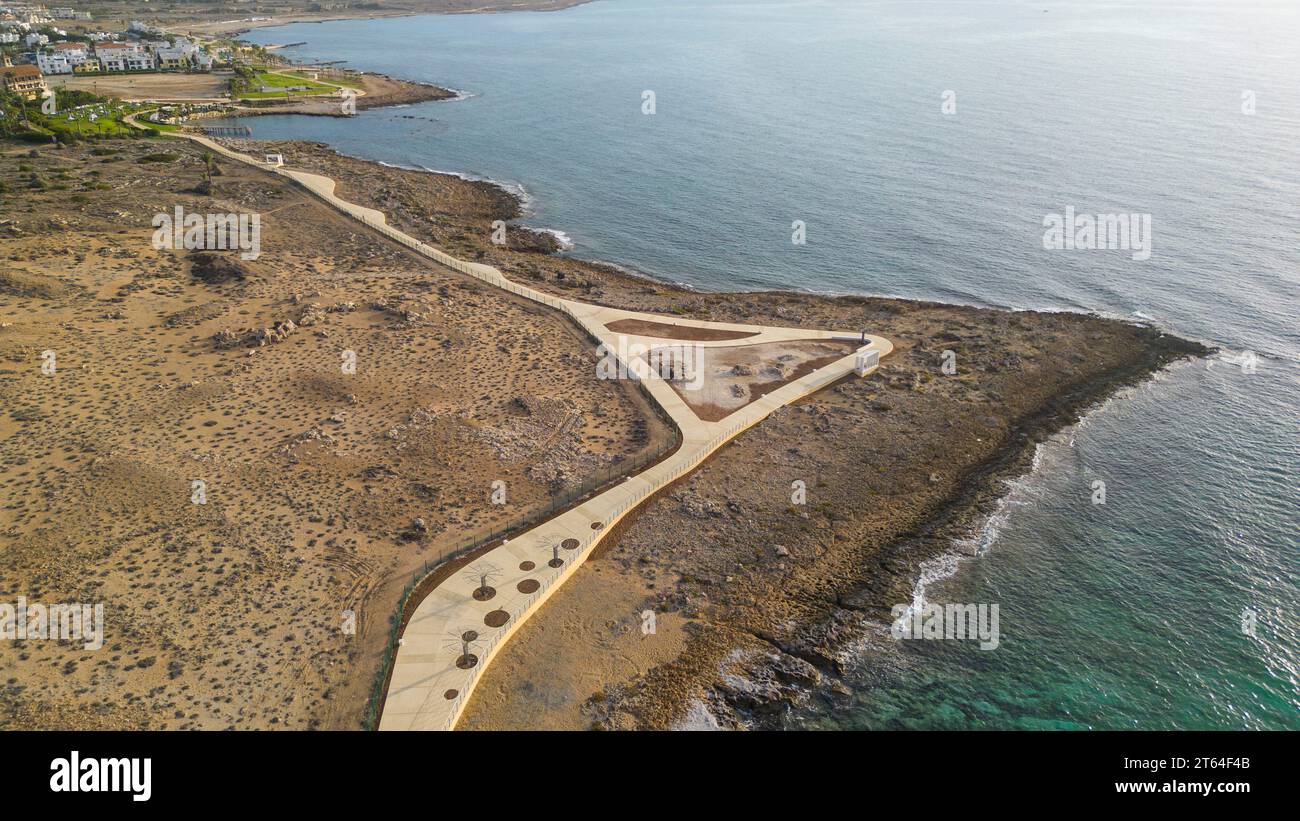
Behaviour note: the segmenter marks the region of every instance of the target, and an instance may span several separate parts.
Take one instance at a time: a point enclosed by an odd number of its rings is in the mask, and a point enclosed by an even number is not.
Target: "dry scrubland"
[[[111,156],[81,148],[0,159],[4,179],[42,178],[48,187],[5,194],[0,254],[0,600],[105,601],[108,645],[97,653],[51,642],[18,642],[0,660],[0,723],[7,727],[357,727],[397,596],[408,575],[450,541],[538,508],[555,491],[618,459],[657,447],[669,434],[627,386],[596,381],[591,345],[561,318],[411,256],[320,205],[281,179],[224,161],[211,198],[192,193],[201,176],[198,152],[172,141],[121,143]],[[692,292],[551,254],[550,236],[511,228],[505,249],[489,243],[491,220],[518,216],[518,203],[494,186],[349,160],[313,143],[245,144],[244,148],[283,152],[290,165],[336,177],[340,196],[387,212],[398,227],[554,294],[681,317],[863,330],[888,336],[898,348],[871,379],[848,379],[772,416],[646,505],[503,649],[471,701],[462,727],[670,727],[703,704],[727,726],[762,725],[812,686],[833,693],[843,648],[860,643],[909,591],[918,567],[991,506],[1001,477],[1024,471],[1033,444],[1121,385],[1201,348],[1151,330],[1088,316],[1002,312],[884,299]],[[231,266],[150,248],[150,217],[177,204],[200,211],[260,211],[263,221],[263,257]],[[743,398],[830,354],[811,345],[763,352],[712,351],[732,372],[700,406]],[[491,479],[509,481],[508,511],[487,504]],[[338,628],[344,609],[358,610],[360,634],[348,639]],[[41,376],[39,351],[58,351],[58,374]],[[190,505],[190,480],[208,482],[208,505]],[[358,352],[358,375],[339,374],[341,350]],[[941,351],[957,353],[957,375],[940,374]],[[807,506],[791,505],[792,481],[807,483]],[[657,611],[657,633],[643,637],[640,613]],[[166,150],[176,161],[140,164],[142,155]]]
[[[202,175],[198,151],[179,142],[137,141],[61,150],[9,151],[0,161],[0,177],[9,181],[0,236],[0,602],[104,602],[107,641],[96,653],[69,642],[7,642],[0,660],[0,726],[11,728],[358,727],[398,594],[410,573],[446,546],[528,513],[601,467],[659,445],[669,433],[626,385],[596,380],[591,346],[561,318],[413,256],[330,210],[281,179],[224,161],[211,197],[193,192]],[[178,205],[195,212],[260,212],[262,255],[254,261],[153,250],[151,218]],[[488,503],[493,479],[508,482],[508,508]],[[357,611],[358,635],[342,634],[342,612]],[[341,373],[341,351],[357,352],[357,374]],[[56,351],[57,373],[42,375],[40,353]],[[207,504],[191,504],[191,481],[207,484]],[[46,189],[21,188],[33,174]],[[171,161],[139,162],[164,151]]]
[[[966,535],[1002,492],[1001,480],[1027,471],[1034,443],[1073,421],[1081,410],[1177,358],[1204,353],[1204,348],[1147,328],[1085,315],[998,311],[880,298],[831,298],[789,293],[703,294],[627,275],[614,269],[539,253],[552,247],[551,236],[511,228],[505,249],[488,243],[491,220],[519,215],[518,204],[498,188],[449,176],[393,169],[343,157],[316,143],[272,143],[294,165],[334,176],[341,197],[385,211],[396,226],[468,258],[489,262],[519,281],[568,297],[673,316],[777,325],[869,330],[893,340],[897,350],[870,379],[851,378],[779,412],[726,447],[697,471],[650,501],[616,541],[605,544],[503,650],[478,686],[462,728],[657,728],[675,726],[701,703],[726,726],[764,725],[811,689],[833,694],[845,648],[869,649],[892,604],[909,601],[920,562],[948,549],[953,537]],[[752,363],[738,350],[718,353],[754,370],[743,388],[789,374],[817,351],[781,351]],[[939,371],[944,350],[956,352],[957,374],[949,377]],[[641,635],[641,612],[657,611],[657,633]],[[791,482],[806,482],[807,505],[791,505]]]

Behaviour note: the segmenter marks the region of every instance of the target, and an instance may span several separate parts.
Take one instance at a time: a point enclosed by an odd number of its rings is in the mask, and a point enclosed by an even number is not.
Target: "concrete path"
[[[473,277],[565,313],[615,353],[639,342],[649,348],[684,345],[729,347],[801,340],[851,340],[862,344],[855,352],[784,385],[713,423],[701,420],[667,381],[658,377],[641,380],[648,392],[678,426],[683,443],[672,455],[634,476],[629,476],[581,504],[488,552],[431,591],[416,608],[407,625],[397,653],[379,726],[381,730],[452,730],[483,673],[506,640],[568,579],[599,542],[626,514],[658,490],[691,471],[718,448],[774,411],[853,373],[857,355],[874,351],[883,359],[894,347],[886,338],[853,331],[812,330],[702,321],[617,309],[560,298],[511,281],[496,268],[455,258],[388,225],[384,213],[336,197],[333,178],[285,168],[233,151],[197,134],[178,133],[170,135],[192,140],[221,155],[290,178],[333,207],[431,259]],[[742,339],[698,342],[612,332],[606,324],[629,319],[681,326],[754,333]],[[644,362],[623,362],[630,372],[644,372]],[[481,590],[477,571],[487,573],[489,591]],[[465,663],[466,642],[474,663]]]

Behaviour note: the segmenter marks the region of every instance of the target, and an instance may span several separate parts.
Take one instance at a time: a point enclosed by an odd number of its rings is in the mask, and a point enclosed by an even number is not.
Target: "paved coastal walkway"
[[[327,203],[420,254],[470,276],[565,313],[615,354],[639,344],[650,348],[676,346],[732,347],[803,340],[847,340],[861,345],[852,353],[787,383],[713,423],[699,418],[667,380],[653,376],[639,381],[679,428],[682,444],[673,454],[635,475],[629,475],[576,506],[489,551],[438,585],[419,603],[407,623],[395,660],[379,727],[383,730],[452,730],[483,673],[506,640],[564,583],[622,517],[658,490],[691,471],[725,443],[775,411],[854,372],[858,355],[888,355],[894,346],[884,338],[854,331],[840,332],[701,321],[606,307],[560,298],[511,281],[493,266],[459,260],[388,225],[384,213],[342,200],[334,194],[334,179],[289,169],[226,148],[203,136],[177,133],[221,155],[290,178]],[[692,329],[707,329],[708,335],[747,334],[744,338],[698,341],[680,339]],[[639,333],[618,333],[607,326],[627,319]],[[645,372],[644,361],[622,363],[632,372]],[[657,330],[678,338],[646,335]],[[661,330],[641,323],[677,327]]]

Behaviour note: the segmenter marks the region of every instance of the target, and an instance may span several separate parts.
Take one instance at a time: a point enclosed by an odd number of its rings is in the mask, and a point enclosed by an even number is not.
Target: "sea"
[[[256,138],[320,140],[351,156],[496,181],[526,196],[528,225],[557,232],[575,256],[608,261],[666,280],[712,290],[774,289],[891,296],[1025,310],[1091,312],[1159,327],[1218,349],[1117,395],[1038,448],[1032,472],[1008,483],[1002,504],[970,541],[923,568],[912,605],[997,604],[998,647],[960,639],[893,639],[888,628],[847,656],[851,697],[811,700],[787,719],[789,727],[832,729],[1300,729],[1300,319],[1300,4],[1287,0],[869,2],[865,0],[599,0],[559,12],[440,15],[286,25],[243,35],[260,44],[304,43],[282,51],[298,61],[328,61],[457,89],[460,99],[364,111],[350,119],[270,115],[246,120]],[[1072,233],[1073,243],[1048,236],[1053,220],[1105,221],[1119,215],[1132,232]]]

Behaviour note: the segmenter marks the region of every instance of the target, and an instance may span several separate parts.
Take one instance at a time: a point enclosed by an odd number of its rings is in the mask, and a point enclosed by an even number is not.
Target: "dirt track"
[[[159,73],[104,75],[58,75],[46,77],[52,87],[92,92],[107,97],[116,97],[126,100],[220,100],[227,95],[230,72],[215,71],[210,73]]]

